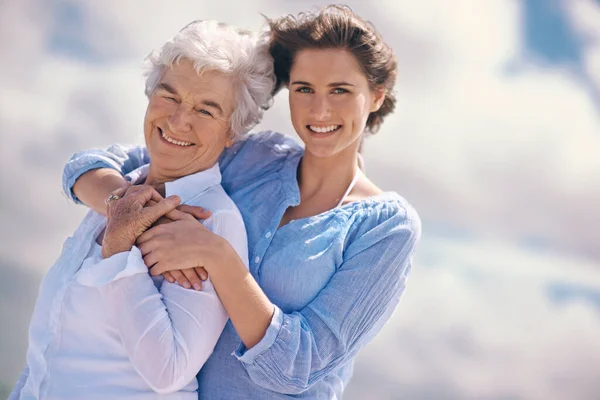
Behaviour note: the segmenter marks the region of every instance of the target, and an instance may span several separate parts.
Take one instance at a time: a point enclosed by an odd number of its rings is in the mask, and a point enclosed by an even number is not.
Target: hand
[[[167,271],[162,274],[165,279],[171,283],[177,282],[180,286],[188,289],[193,288],[199,292],[202,288],[202,281],[208,280],[208,274],[203,267],[197,267],[180,270]],[[162,217],[152,225],[155,226],[172,222],[176,220],[184,218],[183,213],[194,216],[199,219],[206,219],[210,217],[211,213],[210,211],[197,206],[181,205],[174,210]],[[152,199],[145,205],[148,206],[156,204]],[[148,265],[149,269],[153,265]]]
[[[174,210],[180,202],[179,196],[173,196],[163,199],[155,189],[149,186],[141,185],[119,189],[118,193],[125,191],[120,199],[107,202],[107,225],[102,244],[102,255],[104,259],[117,253],[130,250],[136,239],[161,217]],[[157,203],[145,208],[146,203],[151,200]]]
[[[193,217],[204,217],[204,210],[190,206],[180,206],[180,209],[190,213],[184,218],[175,217],[175,222],[153,227],[139,237],[136,242],[152,275],[156,275],[169,273],[173,276],[164,275],[171,282],[177,281],[181,286],[188,288],[193,287],[198,290],[201,281],[209,278],[206,269],[215,265],[221,258],[223,239],[209,231]]]

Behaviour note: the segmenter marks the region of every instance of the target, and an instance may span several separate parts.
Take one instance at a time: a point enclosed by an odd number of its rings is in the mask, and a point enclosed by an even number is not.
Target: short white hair
[[[268,33],[264,31],[260,33],[238,29],[232,26],[214,21],[194,21],[186,26],[170,40],[165,43],[161,48],[150,53],[145,60],[147,71],[145,91],[146,96],[150,97],[160,81],[166,69],[183,59],[190,60],[199,74],[205,71],[219,71],[233,78],[236,89],[234,110],[230,119],[230,126],[234,139],[247,132],[261,120],[264,111],[272,105],[272,93],[275,83],[273,60],[269,52]]]

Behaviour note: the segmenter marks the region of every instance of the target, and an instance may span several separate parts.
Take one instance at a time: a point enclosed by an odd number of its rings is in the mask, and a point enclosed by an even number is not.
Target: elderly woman
[[[198,386],[196,375],[211,354],[229,318],[210,281],[205,281],[202,290],[188,290],[176,284],[152,278],[135,243],[138,237],[163,216],[177,222],[194,217],[175,208],[179,203],[209,207],[213,214],[205,221],[206,228],[228,241],[242,261],[247,265],[247,243],[243,220],[236,206],[220,186],[221,176],[217,161],[223,149],[231,145],[236,137],[259,121],[274,85],[273,64],[265,42],[257,35],[213,22],[192,22],[149,58],[150,70],[145,89],[149,100],[144,122],[145,144],[153,162],[128,174],[134,185],[121,191],[122,197],[113,195],[108,203],[108,218],[92,211],[85,218],[73,236],[66,241],[62,253],[43,281],[31,324],[26,367],[10,399],[46,399],[136,399],[157,398],[196,399]]]

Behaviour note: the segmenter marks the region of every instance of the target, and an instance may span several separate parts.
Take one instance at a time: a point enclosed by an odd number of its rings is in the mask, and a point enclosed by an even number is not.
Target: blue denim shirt
[[[225,151],[219,160],[222,174],[222,186],[238,206],[247,229],[250,271],[275,307],[275,313],[263,339],[251,349],[245,348],[230,321],[227,325],[212,355],[198,374],[200,399],[273,399],[284,398],[339,399],[352,374],[353,361],[358,351],[374,338],[389,318],[399,302],[411,265],[411,259],[420,234],[420,221],[414,209],[398,194],[390,192],[339,207],[317,215],[296,220],[278,228],[285,209],[299,204],[300,196],[296,175],[303,150],[293,139],[272,132],[250,134]],[[93,168],[108,167],[116,169],[125,174],[149,161],[147,151],[141,147],[130,149],[116,145],[106,151],[92,150],[75,154],[66,165],[63,178],[64,191],[76,201],[71,189],[76,179],[83,173]]]

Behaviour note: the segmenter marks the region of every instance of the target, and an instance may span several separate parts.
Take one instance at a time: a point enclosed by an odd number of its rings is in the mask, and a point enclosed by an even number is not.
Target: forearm
[[[227,320],[227,315],[214,290],[207,281],[202,292],[187,290],[164,281],[159,291],[149,276],[138,249],[134,247],[131,252],[118,254],[101,262],[80,275],[79,279],[80,283],[97,288],[101,296],[107,311],[111,315],[124,347],[134,368],[152,389],[159,393],[171,393],[181,389],[192,381],[198,371],[212,352]]]
[[[225,251],[224,263],[211,271],[208,271],[211,280],[237,332],[247,349],[257,344],[264,336],[270,324],[274,311],[274,306],[259,286],[235,251]]]
[[[105,200],[111,192],[121,187],[126,182],[124,178],[118,171],[108,168],[92,169],[85,173],[78,178],[73,187],[73,191],[78,198],[87,206],[99,213],[106,215],[106,207]]]

